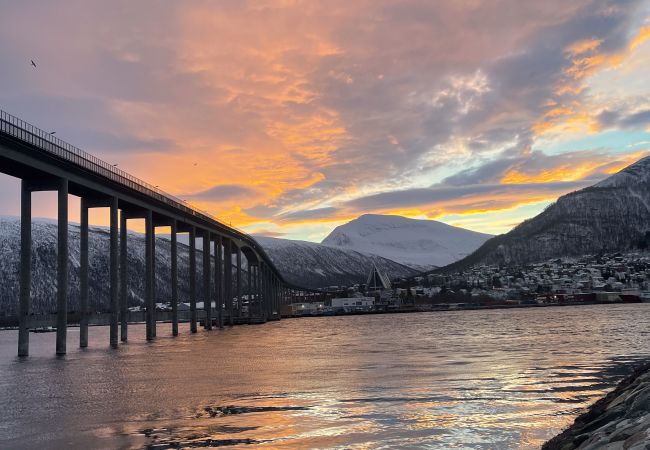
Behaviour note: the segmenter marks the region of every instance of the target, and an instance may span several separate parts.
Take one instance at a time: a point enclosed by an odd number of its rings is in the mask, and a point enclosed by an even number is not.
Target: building
[[[373,267],[368,277],[367,283],[366,283],[368,291],[380,291],[392,288],[391,287],[391,283],[387,275],[379,271],[375,264],[373,264]]]
[[[323,313],[325,309],[325,305],[324,302],[312,302],[310,303],[304,302],[300,303],[292,303],[289,305],[289,314],[294,317],[299,316],[304,316],[319,315]]]
[[[370,311],[374,309],[374,305],[375,301],[373,297],[353,297],[351,298],[333,298],[331,301],[332,310],[336,312],[355,312]]]

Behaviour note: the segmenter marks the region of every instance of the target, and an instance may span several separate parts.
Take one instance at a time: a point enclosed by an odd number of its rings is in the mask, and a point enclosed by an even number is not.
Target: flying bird
[[[31,61],[31,65],[36,68],[37,67],[35,62],[32,60]]]
[[[48,134],[52,135],[55,135],[56,133],[56,131],[53,131]]]

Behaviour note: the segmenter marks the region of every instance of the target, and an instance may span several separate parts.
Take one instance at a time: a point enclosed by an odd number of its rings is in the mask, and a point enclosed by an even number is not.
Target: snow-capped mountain
[[[378,255],[420,270],[426,270],[439,266],[443,266],[467,256],[493,236],[448,225],[438,221],[411,219],[399,216],[366,214],[348,223],[335,228],[322,242],[324,244],[357,251],[362,253]]]
[[[304,241],[282,239],[267,237],[255,236],[256,240],[260,243],[277,268],[287,280],[299,285],[309,287],[318,287],[348,285],[359,283],[365,283],[374,263],[379,270],[387,274],[391,278],[413,276],[419,272],[397,262],[379,256],[363,254],[357,251]]]
[[[392,276],[411,276],[414,271],[395,262],[316,244],[267,238],[257,238],[267,251],[279,270],[288,281],[307,287],[317,287],[364,282],[374,262],[380,269]],[[35,219],[32,224],[32,313],[52,313],[56,312],[56,267],[57,225],[55,220]],[[19,296],[20,218],[0,216],[0,314],[16,315]],[[109,311],[109,236],[107,227],[89,227],[89,298],[91,311]],[[128,236],[128,300],[130,306],[142,305],[144,299],[144,259],[145,243],[143,234],[130,232]],[[156,238],[156,301],[167,302],[171,297],[170,266],[170,241],[161,236]],[[69,224],[69,311],[78,310],[79,300],[79,225]],[[189,248],[179,241],[178,255],[179,291],[179,301],[189,302]],[[199,248],[197,256],[198,301],[201,301],[202,253]],[[242,280],[245,288],[247,277]]]
[[[470,256],[443,269],[449,271],[461,269],[480,263],[517,264],[540,261],[555,257],[592,254],[600,252],[623,251],[636,248],[647,248],[650,244],[650,157],[645,157],[621,171],[590,187],[564,195],[534,218],[525,221],[509,232],[491,239]]]
[[[56,278],[57,226],[56,221],[44,219],[35,219],[32,223],[32,312],[39,314],[56,312]],[[0,314],[12,315],[16,313],[19,297],[20,240],[20,218],[2,217],[0,221],[0,290]],[[89,227],[89,307],[91,311],[109,311],[109,232],[107,228],[99,227]],[[144,301],[144,256],[145,246],[144,235],[130,232],[128,236],[128,301],[130,306],[141,305]],[[170,269],[170,242],[164,239],[156,238],[156,301],[167,302],[171,298]],[[69,224],[69,297],[68,302],[70,311],[78,310],[79,300],[79,225]],[[189,248],[179,243],[178,261],[179,279],[179,301],[189,301]],[[202,273],[201,253],[197,251],[197,272]],[[201,293],[197,299],[201,301]]]

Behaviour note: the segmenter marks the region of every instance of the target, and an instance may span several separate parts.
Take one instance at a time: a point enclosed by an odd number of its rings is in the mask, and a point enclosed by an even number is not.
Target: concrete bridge
[[[178,300],[177,234],[189,233],[190,266],[190,328],[192,333],[197,333],[197,293],[204,302],[204,327],[208,330],[238,323],[261,323],[271,320],[279,320],[281,306],[315,291],[292,285],[284,280],[260,245],[249,235],[225,225],[212,216],[165,192],[7,113],[0,111],[0,172],[21,179],[21,240],[18,356],[27,356],[29,351],[31,262],[32,254],[31,217],[31,193],[37,191],[57,191],[58,203],[57,281],[55,288],[57,299],[56,328],[56,355],[65,355],[68,318],[68,194],[80,197],[80,347],[88,346],[88,272],[89,262],[88,239],[88,213],[90,208],[110,208],[110,258],[109,281],[110,313],[110,346],[116,349],[119,340],[126,342],[128,338],[127,271],[127,231],[129,219],[145,219],[145,275],[146,339],[151,340],[156,338],[155,278],[154,269],[156,227],[171,228],[171,279],[172,335],[178,335]],[[196,245],[198,239],[202,240],[202,280],[196,280]],[[244,274],[247,278],[245,296],[242,287]],[[246,259],[246,272],[242,268],[242,258]],[[213,300],[217,309],[212,311]]]

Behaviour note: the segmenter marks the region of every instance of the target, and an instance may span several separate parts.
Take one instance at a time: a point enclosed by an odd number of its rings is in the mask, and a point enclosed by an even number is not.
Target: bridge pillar
[[[211,301],[212,303],[211,284],[211,243],[210,232],[204,229],[203,234],[203,294],[205,317],[204,329],[211,330],[212,326]]]
[[[146,316],[146,338],[149,342],[154,337],[152,324],[154,303],[153,284],[154,273],[153,244],[154,233],[153,218],[153,214],[151,210],[147,210],[145,216],[145,294]]]
[[[223,318],[223,297],[224,299],[223,290],[223,262],[222,239],[221,235],[215,235],[215,299],[217,311],[218,324],[219,328],[223,328],[224,323]]]
[[[252,267],[251,262],[247,257],[247,301],[248,305],[247,310],[247,315],[249,322],[252,315],[253,296],[252,277],[253,265]]]
[[[224,281],[225,293],[226,307],[228,311],[229,326],[233,326],[234,322],[233,313],[233,301],[232,278],[232,241],[228,238],[224,238]]]
[[[110,285],[109,289],[110,295],[110,308],[111,312],[110,319],[110,346],[117,349],[118,343],[118,325],[119,301],[118,292],[119,286],[118,243],[118,200],[116,196],[111,199],[110,212]]]
[[[68,281],[68,179],[60,179],[58,189],[58,240],[57,263],[57,320],[56,355],[63,355],[66,353],[67,321]]]
[[[21,233],[20,276],[20,295],[18,313],[19,325],[18,348],[18,357],[29,356],[29,340],[31,284],[31,254],[32,244],[31,221],[31,191],[26,180],[21,180]]]
[[[236,287],[237,309],[237,317],[241,319],[242,313],[242,257],[241,248],[238,246],[236,246]]]
[[[80,203],[80,270],[79,274],[80,284],[80,339],[79,344],[80,348],[86,348],[88,345],[88,308],[89,286],[88,274],[89,262],[88,232],[89,222],[88,216],[89,214],[89,208],[86,199],[82,197]]]
[[[152,241],[151,245],[152,259],[152,275],[151,273],[152,299],[151,322],[152,337],[156,339],[157,331],[157,313],[156,309],[157,297],[156,269],[156,226],[154,221],[152,228]]]
[[[265,320],[270,320],[271,307],[270,300],[270,285],[269,272],[265,263],[263,269],[262,275],[263,291],[263,296],[264,312]]]
[[[127,227],[127,215],[123,209],[120,215],[120,244],[119,259],[120,257],[119,269],[120,273],[119,278],[120,289],[119,296],[120,322],[120,337],[122,342],[127,342],[128,338],[128,294],[127,290],[128,282],[127,258],[128,254],[127,245],[128,230]]]
[[[171,295],[172,317],[172,336],[178,336],[178,279],[177,256],[177,222],[174,218],[171,223]]]
[[[190,260],[189,264],[190,276],[190,327],[191,333],[197,333],[196,294],[196,230],[194,226],[191,226],[189,234],[189,256]]]

